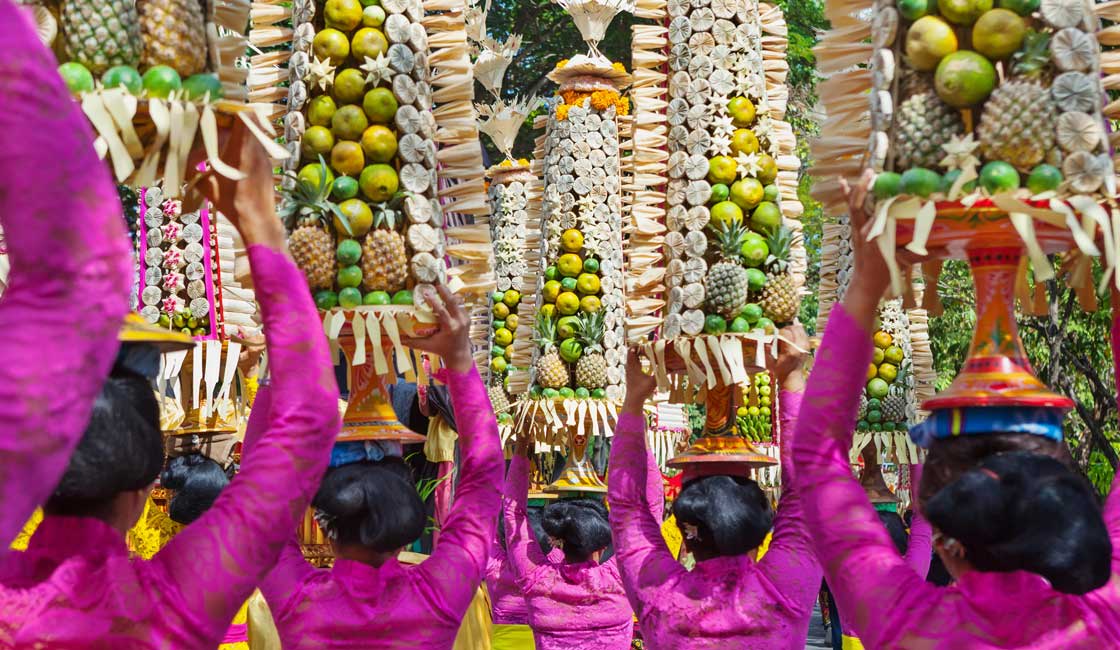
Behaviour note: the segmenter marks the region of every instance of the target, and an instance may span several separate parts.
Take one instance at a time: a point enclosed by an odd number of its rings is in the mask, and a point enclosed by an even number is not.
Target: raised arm
[[[921,477],[922,465],[910,465],[911,495],[911,502],[913,510],[913,516],[905,561],[918,576],[925,579],[928,574],[932,558],[932,526],[923,516],[919,507],[917,496]]]
[[[1113,547],[1113,573],[1120,572],[1120,470],[1115,474],[1103,512],[1107,528],[1109,532]],[[1112,315],[1111,344],[1114,360],[1114,377],[1120,378],[1120,357],[1117,353],[1120,349],[1120,292],[1114,288],[1112,292]]]
[[[505,482],[505,494],[502,503],[502,513],[506,536],[506,547],[507,557],[518,579],[524,580],[534,568],[545,563],[547,559],[539,547],[528,520],[527,506],[529,485],[530,461],[525,453],[515,453],[508,469]]]
[[[233,186],[211,177],[219,186],[211,189],[220,212],[239,215],[238,226],[247,242],[256,296],[260,304],[271,370],[267,419],[259,439],[251,439],[239,473],[208,512],[174,539],[155,560],[177,588],[185,608],[193,611],[200,625],[214,625],[219,634],[276,560],[302,518],[327,465],[331,445],[339,430],[338,389],[319,317],[302,273],[284,251],[284,231],[274,213],[271,165],[260,146],[244,130],[237,132],[242,139],[242,169],[250,170],[248,180]]]
[[[0,137],[0,173],[9,181],[0,185],[0,221],[11,264],[10,282],[0,302],[0,479],[0,554],[7,552],[9,543],[56,485],[88,422],[90,411],[118,350],[117,336],[128,307],[131,263],[119,200],[105,164],[95,154],[92,131],[59,77],[53,55],[44,47],[20,7],[7,0],[0,0]]]

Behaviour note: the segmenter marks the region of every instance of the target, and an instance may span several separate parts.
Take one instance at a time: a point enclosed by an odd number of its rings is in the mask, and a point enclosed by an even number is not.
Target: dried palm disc
[[[1073,27],[1081,23],[1084,18],[1084,0],[1041,0],[1039,10],[1045,21],[1055,28],[1059,29]]]
[[[703,329],[705,317],[702,311],[693,309],[686,311],[681,314],[681,329],[686,335],[693,336],[700,334]]]
[[[590,131],[586,133],[584,142],[592,149],[602,149],[604,146],[604,138],[600,132],[596,131]]]
[[[409,244],[414,251],[419,252],[430,252],[436,249],[439,243],[440,233],[429,225],[425,223],[411,225],[407,231],[407,236]]]
[[[698,54],[692,58],[689,67],[689,73],[695,79],[703,78],[707,79],[715,68],[708,56],[702,54]]]
[[[707,177],[709,170],[709,164],[707,156],[694,154],[687,157],[684,167],[685,174],[689,180],[700,180]]]
[[[427,50],[428,44],[428,40],[426,31],[421,23],[417,22],[413,22],[410,26],[410,34],[408,44],[417,52],[422,52]]]
[[[1061,114],[1058,118],[1056,130],[1056,137],[1059,145],[1064,151],[1071,152],[1083,151],[1090,152],[1094,150],[1101,141],[1103,134],[1101,124],[1097,119],[1085,112],[1076,111]]]
[[[407,17],[401,14],[395,14],[387,17],[383,24],[383,30],[390,43],[407,43],[411,36],[411,24]]]
[[[738,8],[739,0],[711,0],[711,7],[716,17],[724,19],[730,19],[735,17]]]
[[[1063,111],[1077,111],[1090,112],[1100,105],[1101,97],[1099,83],[1096,78],[1088,74],[1077,72],[1066,72],[1057,76],[1054,80],[1051,87],[1051,95],[1058,108]]]
[[[686,174],[686,163],[688,159],[688,154],[683,151],[676,151],[670,155],[668,161],[668,174],[670,179],[678,179],[683,178]]]
[[[418,81],[416,84],[416,98],[415,103],[417,107],[425,109],[433,105],[432,89],[429,83],[425,81]],[[414,69],[413,76],[417,76],[416,74],[417,70]]]
[[[686,254],[691,257],[701,257],[706,253],[708,242],[707,238],[703,232],[698,230],[692,230],[685,236]]]
[[[417,89],[414,81],[406,75],[399,74],[394,76],[392,84],[392,89],[395,96],[400,104],[411,104],[417,99]]]
[[[406,12],[411,20],[415,23],[419,23],[424,17],[425,13],[421,0],[407,0],[406,7]]]
[[[682,230],[685,226],[685,222],[687,215],[688,209],[682,205],[675,205],[667,209],[666,214],[666,228],[671,231]]]
[[[707,130],[700,128],[692,130],[688,135],[685,142],[686,150],[693,155],[705,155],[709,150],[711,146],[711,135]]]
[[[673,339],[679,337],[682,332],[682,327],[683,319],[681,315],[677,313],[671,313],[666,317],[663,329],[663,335],[668,339]]]
[[[607,160],[607,156],[605,152],[601,150],[594,150],[589,152],[588,156],[592,166],[601,168],[606,166]]]
[[[431,212],[431,222],[434,227],[441,228],[444,226],[445,220],[442,208],[437,198],[431,198],[429,201]]]
[[[698,205],[691,208],[687,211],[686,217],[684,225],[689,231],[700,231],[710,222],[710,210],[704,205]]]
[[[413,256],[410,264],[413,276],[418,282],[433,283],[437,283],[440,279],[442,265],[431,253],[423,252]]]
[[[415,107],[408,105],[400,106],[394,118],[395,125],[399,133],[404,134],[412,134],[417,133],[422,129],[423,121],[419,111]]]
[[[388,52],[388,58],[391,68],[399,74],[407,74],[412,72],[415,62],[415,57],[409,46],[402,43],[398,43],[390,46]]]
[[[674,72],[682,70],[686,70],[691,59],[692,52],[688,45],[684,43],[672,45],[670,50],[669,59],[670,70]]]
[[[690,108],[686,116],[686,124],[692,129],[702,128],[706,126],[708,115],[708,106],[705,104],[696,104]]]
[[[1098,49],[1095,39],[1090,35],[1076,28],[1065,28],[1054,34],[1051,40],[1051,58],[1058,69],[1065,71],[1086,71],[1092,68],[1098,56]]]
[[[592,184],[589,179],[582,177],[576,177],[572,184],[572,191],[581,196],[591,193]]]
[[[685,268],[683,276],[685,282],[701,282],[705,276],[707,271],[707,262],[702,258],[690,258],[685,263]]]
[[[689,17],[693,32],[705,32],[710,30],[714,24],[715,20],[714,12],[708,7],[703,7],[692,12]]]
[[[678,313],[683,305],[683,300],[684,296],[683,287],[679,286],[672,286],[668,294],[668,298],[667,299],[671,309],[675,308]]]
[[[885,163],[887,155],[889,151],[889,136],[884,132],[876,131],[871,133],[868,146],[869,162],[871,167],[877,171],[881,171]]]
[[[407,163],[417,163],[422,161],[424,157],[425,142],[423,138],[417,134],[404,134],[398,142],[398,155]]]
[[[686,140],[689,134],[688,128],[682,125],[670,127],[668,137],[670,150],[680,150],[684,149]]]
[[[575,158],[569,155],[561,157],[558,164],[558,168],[562,174],[569,174],[575,171]]]
[[[688,93],[688,89],[692,80],[690,75],[685,71],[680,71],[673,74],[674,75],[670,78],[669,89],[670,98],[685,98]]]
[[[691,4],[686,0],[668,0],[668,11],[670,16],[674,18],[682,16],[691,10]]]
[[[689,283],[682,288],[682,302],[684,306],[689,309],[696,309],[702,307],[705,297],[705,292],[703,284],[699,283]]]
[[[1111,165],[1103,164],[1097,156],[1085,151],[1079,151],[1071,154],[1065,158],[1062,164],[1063,176],[1073,190],[1079,193],[1092,193],[1099,189],[1104,182],[1106,174],[1111,172]]]
[[[735,78],[733,74],[726,70],[717,68],[710,74],[709,81],[712,90],[715,94],[723,96],[730,96],[736,87]]]
[[[423,122],[423,126],[420,131],[423,136],[430,138],[434,136],[437,126],[437,124],[433,113],[428,109],[420,110],[421,118]]]
[[[58,22],[48,8],[40,5],[35,5],[32,9],[37,34],[41,42],[49,48],[51,46],[58,34]]]
[[[872,43],[875,48],[883,48],[893,46],[897,33],[899,21],[899,16],[897,10],[892,7],[884,7],[877,10],[872,22],[871,30],[872,36]]]
[[[691,0],[691,6],[694,11],[706,7],[710,6],[710,0]]]
[[[400,14],[406,11],[408,2],[408,0],[385,0],[380,3],[385,12],[389,14]]]
[[[682,258],[685,253],[685,236],[680,232],[675,231],[665,234],[665,243],[666,249],[671,258]]]
[[[421,49],[416,52],[416,70],[414,74],[418,71],[426,76],[429,71],[429,61],[427,48]],[[413,44],[412,38],[409,44]]]
[[[710,184],[705,180],[697,180],[689,182],[686,188],[685,193],[686,202],[692,206],[702,206],[706,204],[711,197],[712,192]]]
[[[686,120],[687,113],[689,109],[689,103],[684,99],[679,97],[670,100],[666,111],[667,119],[670,125],[674,126],[684,124]]]
[[[591,112],[584,121],[584,127],[589,131],[598,131],[604,120],[597,114]]]
[[[890,128],[893,114],[893,101],[890,92],[883,90],[872,91],[870,96],[871,104],[871,114],[872,128],[878,130],[886,130]]]
[[[410,163],[402,167],[399,173],[400,183],[403,188],[408,191],[419,194],[427,191],[431,185],[431,180],[429,170],[422,165],[414,163]]]
[[[871,62],[873,87],[877,90],[890,90],[893,84],[896,72],[895,59],[893,51],[886,48],[881,48],[874,51]]]
[[[669,38],[672,43],[686,43],[692,34],[692,26],[688,16],[683,15],[672,19],[669,24],[668,30]]]
[[[692,50],[694,55],[709,55],[716,45],[715,37],[710,32],[698,32],[693,34],[688,40],[688,45]]]

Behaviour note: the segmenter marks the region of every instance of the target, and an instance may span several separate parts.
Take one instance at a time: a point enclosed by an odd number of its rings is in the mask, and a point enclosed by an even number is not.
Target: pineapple
[[[718,247],[717,254],[719,261],[710,268],[705,279],[705,291],[708,308],[727,318],[734,318],[747,302],[749,282],[746,270],[740,263],[740,251],[748,230],[740,223],[728,221],[713,227]]]
[[[980,142],[980,149],[986,161],[1005,161],[1023,172],[1028,172],[1036,165],[1046,160],[1048,152],[1055,148],[1055,138],[1057,109],[1048,90],[1036,82],[1026,81],[1009,81],[1002,84],[992,92],[984,107],[977,131]]]
[[[883,418],[889,422],[906,422],[906,399],[902,394],[891,392],[882,402],[882,408]]]
[[[408,280],[408,258],[403,236],[395,230],[397,212],[393,203],[375,206],[373,227],[366,236],[362,249],[361,264],[363,275],[363,286],[368,291],[379,290],[394,293],[405,288]]]
[[[488,394],[493,410],[495,414],[501,414],[507,412],[510,408],[509,400],[505,390],[501,385],[495,384],[488,387]]]
[[[583,347],[583,354],[578,361],[576,367],[576,385],[591,390],[605,387],[607,383],[607,366],[603,351],[602,343],[605,325],[603,311],[593,313],[581,316],[578,322],[577,334]]]
[[[143,45],[142,63],[145,67],[164,65],[172,67],[184,78],[205,70],[207,53],[206,33],[204,11],[200,0],[136,0],[136,6]]]
[[[784,324],[792,322],[798,313],[800,306],[800,301],[793,277],[789,270],[789,259],[792,242],[792,232],[787,226],[780,226],[767,240],[770,254],[765,264],[767,279],[759,303],[765,315],[776,324]]]
[[[322,174],[317,185],[301,180],[289,171],[289,178],[295,181],[293,190],[281,190],[282,200],[278,213],[289,229],[289,249],[296,264],[303,272],[311,289],[315,291],[331,289],[334,281],[336,260],[335,245],[327,225],[331,217],[342,218],[342,213],[328,197],[331,190],[331,183]]]
[[[936,169],[945,155],[941,145],[950,141],[953,136],[963,134],[964,126],[958,111],[944,103],[933,92],[924,92],[910,97],[901,104],[896,121],[896,135],[894,141],[896,156],[895,168],[902,171],[915,167]]]
[[[556,323],[545,314],[539,314],[535,326],[535,341],[540,347],[541,354],[534,364],[537,384],[544,388],[560,389],[567,386],[571,377],[568,368],[560,357],[559,353],[555,346],[557,338]]]
[[[111,67],[118,65],[138,66],[141,59],[142,44],[138,16],[134,0],[69,0],[63,4],[60,17],[67,52],[72,59],[86,66],[96,77]]]

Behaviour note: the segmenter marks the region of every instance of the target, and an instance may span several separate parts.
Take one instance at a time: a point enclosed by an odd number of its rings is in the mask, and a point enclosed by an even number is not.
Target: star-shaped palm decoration
[[[592,215],[595,205],[593,197],[589,194],[585,194],[579,198],[577,203],[579,212],[579,219],[585,223],[590,223],[592,219]]]
[[[721,133],[716,133],[712,138],[711,150],[715,155],[731,155],[731,146],[732,138],[725,134]]]
[[[767,139],[773,134],[773,120],[769,114],[763,114],[758,117],[753,128],[755,135],[760,139]]]
[[[392,79],[393,73],[389,61],[384,53],[380,53],[376,59],[369,57],[365,57],[360,69],[367,74],[365,80],[367,84],[371,84],[376,87],[382,83],[388,82]]]
[[[942,149],[946,152],[946,156],[940,161],[941,166],[949,170],[957,169],[962,171],[969,170],[975,171],[980,162],[974,154],[980,143],[974,140],[972,132],[962,136],[954,134],[949,142],[942,145]]]
[[[749,153],[751,154],[740,153],[736,159],[737,169],[739,175],[745,177],[756,177],[762,171],[761,158],[758,153]]]
[[[752,96],[758,94],[759,82],[759,78],[755,73],[748,71],[740,71],[736,77],[736,94],[742,96]]]
[[[329,58],[325,60],[317,57],[313,57],[308,69],[309,71],[309,86],[319,86],[320,90],[327,91],[333,85],[335,73],[335,66],[330,62]]]
[[[730,134],[734,132],[733,118],[727,113],[725,108],[726,102],[717,109],[716,114],[712,119],[711,123],[713,132],[719,134]]]

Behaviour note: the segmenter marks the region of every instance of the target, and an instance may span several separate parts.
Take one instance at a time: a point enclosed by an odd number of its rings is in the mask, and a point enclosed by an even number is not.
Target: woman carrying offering
[[[854,274],[843,305],[833,310],[810,382],[794,448],[794,460],[806,501],[806,516],[828,582],[845,611],[845,620],[868,648],[921,649],[1061,648],[1065,650],[1120,647],[1120,473],[1102,513],[1086,481],[1052,456],[1017,450],[980,456],[955,473],[933,476],[929,460],[921,483],[922,509],[933,527],[935,550],[957,581],[951,588],[928,584],[897,553],[863,491],[850,472],[847,456],[856,419],[861,382],[852,380],[855,369],[867,367],[872,354],[871,331],[878,303],[889,284],[887,266],[875,242],[866,242],[868,220],[863,206],[871,178],[867,175],[850,197],[850,213],[858,235],[852,238],[856,254]],[[962,444],[968,438],[1001,438],[999,431],[942,441],[946,445]],[[1113,347],[1120,343],[1120,333],[1114,310]]]
[[[804,385],[803,367],[805,356],[795,348],[808,349],[807,338],[800,326],[784,330],[795,345],[785,343],[774,372],[783,388],[779,401],[782,437],[782,489],[776,517],[758,483],[742,477],[710,476],[687,480],[672,509],[696,564],[690,573],[668,551],[660,533],[662,502],[660,473],[646,442],[643,404],[652,396],[657,380],[643,371],[638,353],[632,350],[627,364],[627,393],[611,450],[609,497],[619,565],[646,644],[653,650],[718,649],[803,649],[809,621],[821,583],[821,571],[813,553],[802,516],[799,484],[788,458]],[[755,562],[758,549],[773,524],[773,538],[762,560]]]
[[[436,377],[447,383],[458,429],[461,458],[455,499],[431,557],[418,565],[404,565],[396,556],[423,533],[427,518],[407,465],[397,456],[332,467],[323,479],[313,503],[338,558],[330,570],[315,569],[304,560],[296,538],[288,531],[289,542],[276,566],[260,586],[270,606],[285,650],[351,648],[450,650],[461,622],[483,578],[500,504],[502,457],[496,419],[471,354],[469,338],[470,318],[462,304],[444,285],[438,285],[439,297],[425,296],[436,312],[440,331],[425,339],[405,339],[407,346],[440,356],[446,368]]]

